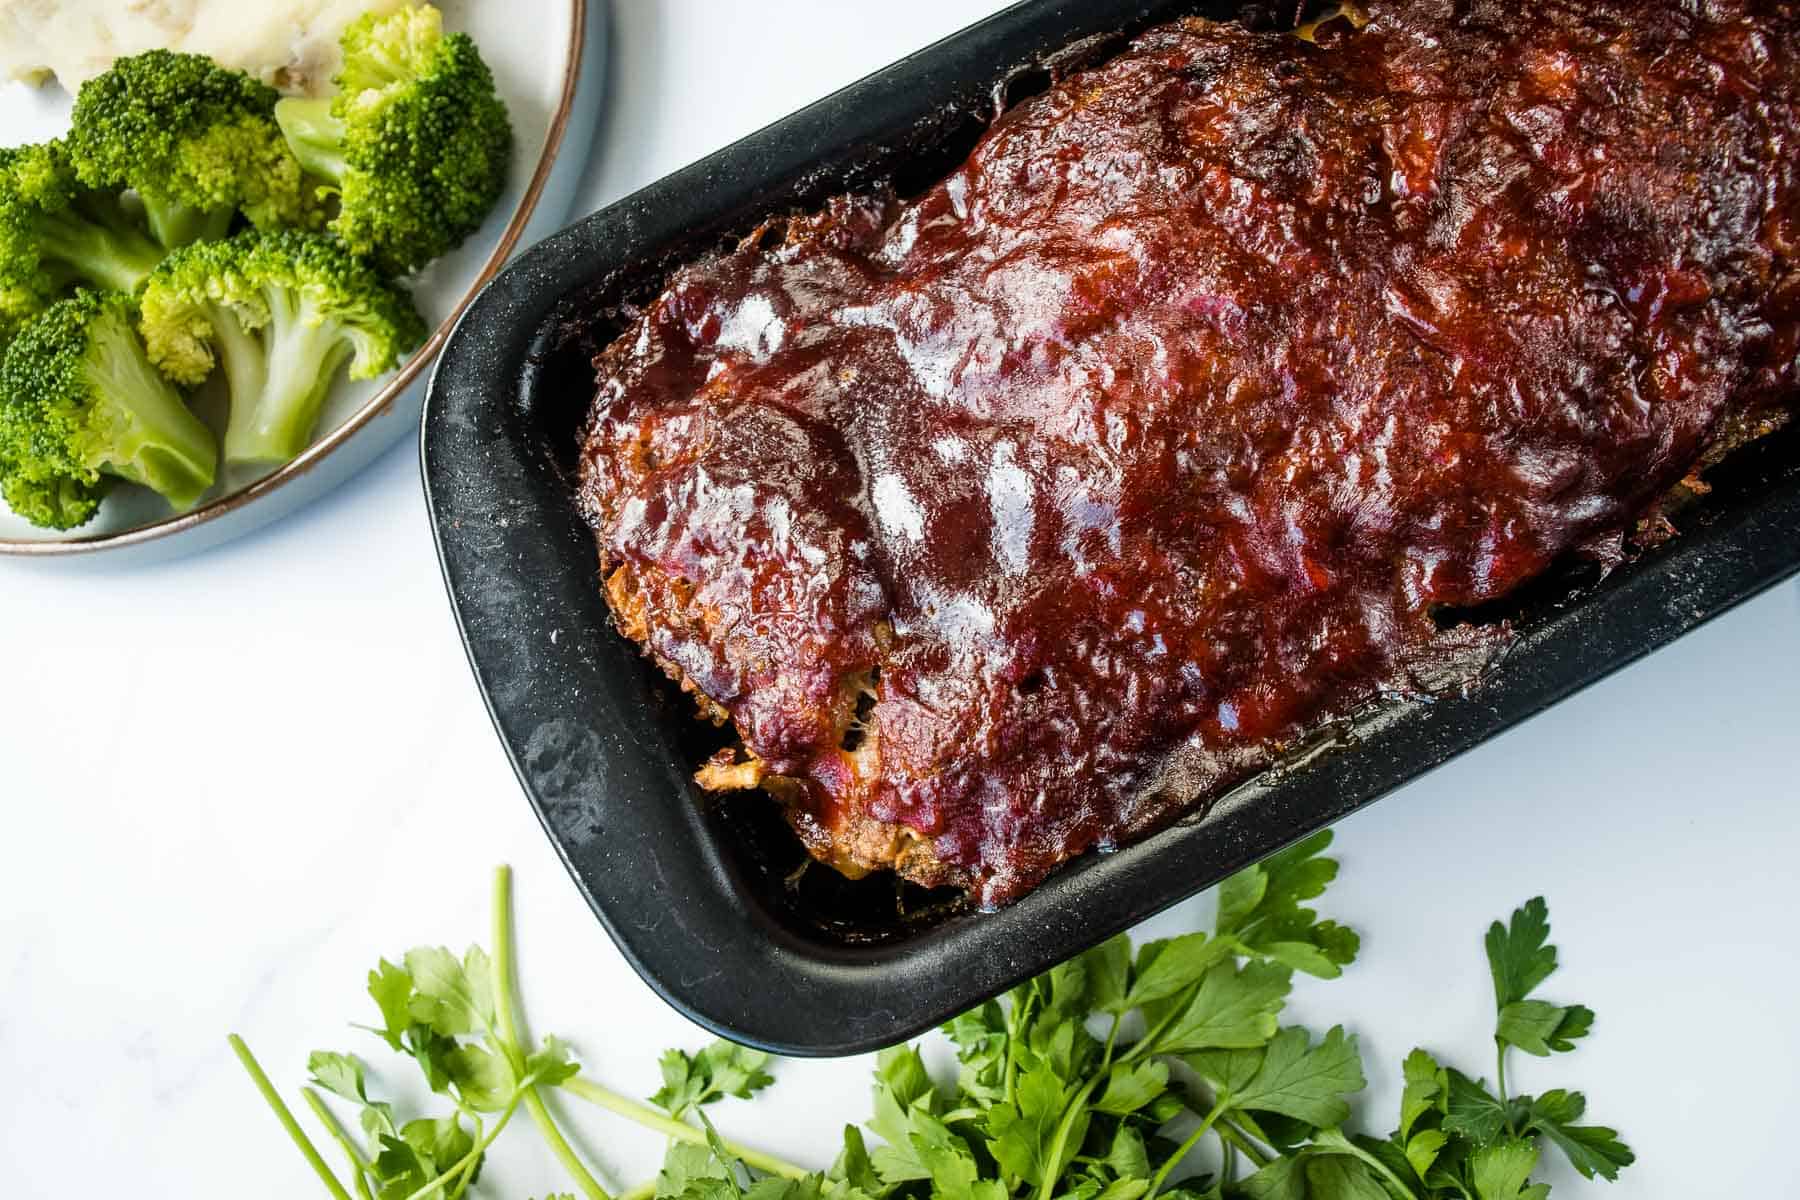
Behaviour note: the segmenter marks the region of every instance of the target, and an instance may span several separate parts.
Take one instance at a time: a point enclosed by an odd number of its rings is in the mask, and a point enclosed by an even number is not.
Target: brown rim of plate
[[[197,508],[124,531],[58,540],[0,539],[0,555],[51,556],[83,554],[150,542],[194,528],[241,508],[310,470],[387,408],[431,364],[458,319],[477,294],[508,259],[533,214],[559,152],[572,108],[585,45],[587,0],[570,0],[570,51],[564,69],[562,87],[531,178],[501,236],[476,277],[456,303],[449,315],[374,396],[340,425],[293,460],[246,487],[217,498]]]

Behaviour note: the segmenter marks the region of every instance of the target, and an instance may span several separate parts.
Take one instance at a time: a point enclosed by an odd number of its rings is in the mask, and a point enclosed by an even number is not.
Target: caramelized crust
[[[1070,856],[1124,840],[1205,802],[1321,723],[1383,697],[1464,686],[1507,635],[1503,628],[1439,628],[1433,614],[1498,600],[1572,551],[1616,562],[1626,533],[1664,529],[1663,498],[1722,451],[1788,417],[1797,347],[1796,8],[1776,2],[1391,0],[1303,39],[1195,20],[1163,27],[1001,117],[961,168],[915,201],[854,195],[684,270],[601,357],[579,489],[621,629],[741,736],[742,748],[699,773],[708,788],[762,787],[779,797],[812,854],[851,873],[881,867],[1004,903]]]

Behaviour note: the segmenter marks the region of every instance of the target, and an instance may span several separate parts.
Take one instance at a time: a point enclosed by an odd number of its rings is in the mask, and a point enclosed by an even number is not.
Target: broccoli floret
[[[141,228],[141,222],[125,210],[116,193],[88,189],[79,183],[62,144],[52,143],[0,150],[0,346],[4,346],[23,324],[77,284],[133,292],[162,258],[162,251]]]
[[[247,231],[223,242],[197,243],[169,256],[144,287],[142,327],[152,362],[177,381],[199,383],[217,366],[222,367],[231,399],[224,454],[232,462],[288,461],[307,447],[337,368],[348,360],[350,378],[373,378],[388,370],[425,337],[426,325],[406,295],[332,239],[315,233]]]
[[[325,215],[313,184],[308,183],[272,116],[279,93],[252,77],[219,66],[204,56],[154,50],[118,59],[109,70],[83,84],[76,99],[69,138],[71,154],[82,181],[94,187],[131,188],[142,198],[154,236],[168,248],[225,235],[240,209],[258,227],[282,225],[317,227]]]
[[[192,507],[214,482],[218,454],[213,433],[188,409],[178,391],[150,363],[134,329],[137,307],[128,293],[83,291],[52,305],[23,329],[0,361],[0,493],[13,510],[36,525],[65,530],[88,522],[115,476],[144,485],[165,496],[178,510]]]
[[[343,35],[344,67],[334,80],[338,93],[326,99],[282,99],[275,115],[304,169],[331,182],[341,206],[329,229],[354,251],[394,275],[416,270],[457,245],[477,229],[504,189],[512,140],[511,126],[491,73],[468,35],[443,33],[439,10],[427,4],[379,18],[372,13],[349,26]]]

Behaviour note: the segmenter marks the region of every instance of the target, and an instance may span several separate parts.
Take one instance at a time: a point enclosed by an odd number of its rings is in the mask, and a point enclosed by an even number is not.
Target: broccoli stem
[[[344,123],[332,114],[332,99],[284,98],[275,105],[275,119],[304,170],[340,185],[348,167],[342,150],[345,133]]]
[[[140,194],[152,234],[164,248],[173,250],[195,242],[222,239],[228,233],[235,213],[233,209],[205,210],[163,198]]]
[[[218,452],[212,432],[190,411],[175,388],[150,365],[128,324],[121,320],[108,322],[94,329],[95,349],[88,366],[96,393],[105,398],[105,407],[96,413],[96,425],[103,435],[96,468],[158,491],[179,511],[192,508],[212,485],[216,475]]]
[[[268,374],[267,357],[263,343],[254,333],[245,328],[232,308],[222,305],[213,305],[208,312],[214,332],[214,352],[225,375],[228,395],[232,397],[234,421],[240,398],[260,397],[267,388]]]
[[[240,392],[238,379],[232,378],[232,405],[225,438],[225,457],[233,463],[287,462],[306,449],[337,370],[351,355],[352,345],[339,322],[322,314],[303,297],[283,288],[266,289],[271,319],[261,332],[265,348],[262,387]],[[231,355],[222,337],[221,350]]]
[[[133,292],[163,258],[163,251],[146,236],[121,222],[117,226],[89,218],[73,209],[41,216],[34,226],[41,253],[55,273],[72,276],[71,282],[87,282],[106,289]]]

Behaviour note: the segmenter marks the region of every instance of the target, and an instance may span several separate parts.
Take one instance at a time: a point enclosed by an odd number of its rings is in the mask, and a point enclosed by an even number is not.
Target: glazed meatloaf
[[[1323,722],[1392,698],[1464,685],[1508,631],[1457,614],[1502,598],[1572,554],[1611,564],[1658,530],[1663,500],[1727,447],[1782,423],[1792,407],[1798,345],[1800,8],[1766,0],[1388,0],[1305,38],[1194,19],[1158,28],[999,117],[961,167],[921,196],[855,195],[768,223],[730,251],[680,269],[601,354],[578,488],[618,626],[741,740],[699,773],[711,790],[762,788],[780,801],[812,855],[851,873],[882,868],[1005,903],[1075,854],[1116,845],[1212,799]]]

